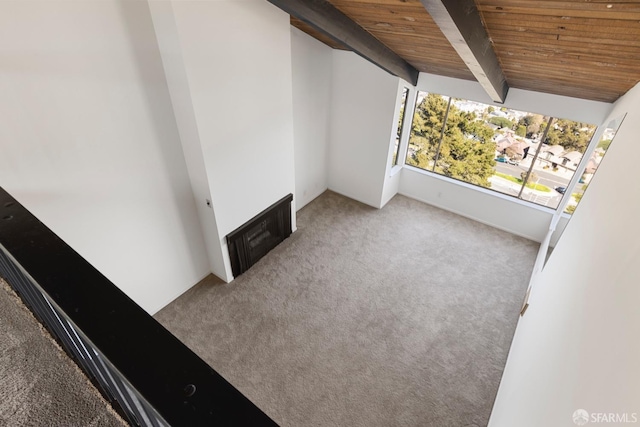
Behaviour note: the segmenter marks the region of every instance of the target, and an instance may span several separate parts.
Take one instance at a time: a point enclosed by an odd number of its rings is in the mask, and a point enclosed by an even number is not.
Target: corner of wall
[[[394,132],[393,121],[398,84],[398,78],[389,74],[352,52],[333,51],[333,82],[331,104],[331,116],[329,150],[329,189],[377,208],[382,206],[383,194],[391,134]]]
[[[318,41],[294,27],[291,27],[292,76],[295,172],[295,205],[298,210],[323,193],[328,187],[328,155],[332,77],[333,49]]]

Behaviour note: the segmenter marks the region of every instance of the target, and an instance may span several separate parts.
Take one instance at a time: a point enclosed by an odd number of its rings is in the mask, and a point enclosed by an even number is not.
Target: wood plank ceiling
[[[474,0],[510,88],[511,87],[612,103],[640,81],[640,1],[568,0]],[[447,40],[419,0],[329,0],[330,3],[420,71],[475,81],[473,75]],[[292,18],[292,24],[334,48],[344,48],[301,21]]]

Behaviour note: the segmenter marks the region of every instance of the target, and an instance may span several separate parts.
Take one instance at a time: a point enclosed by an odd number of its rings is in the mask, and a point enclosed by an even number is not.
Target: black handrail
[[[131,425],[154,426],[273,426],[277,424],[112,283],[5,191],[0,186],[0,273],[94,383],[103,394]]]

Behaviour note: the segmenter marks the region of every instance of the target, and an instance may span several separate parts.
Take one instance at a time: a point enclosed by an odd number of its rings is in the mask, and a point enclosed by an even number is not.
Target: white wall
[[[181,147],[147,2],[105,1],[96,2],[20,1],[0,2],[0,165],[0,184],[92,264],[148,312],[153,313],[201,279],[209,270]]]
[[[411,132],[411,128],[417,93],[416,89],[410,84],[401,79],[398,79],[398,84],[393,121],[395,132],[395,124],[399,123],[402,104],[402,99],[405,88],[408,91],[405,101],[406,106],[402,120],[402,127],[397,154],[398,158],[395,165],[392,164],[395,150],[395,134],[392,132],[389,143],[387,158],[387,164],[383,188],[381,207],[385,205],[399,192],[402,173],[401,175],[404,164],[409,140]]]
[[[579,408],[591,413],[596,412],[637,414],[640,422],[640,340],[640,223],[637,219],[640,208],[640,182],[634,176],[640,154],[640,146],[637,141],[640,130],[640,85],[633,89],[616,103],[610,119],[628,113],[603,161],[534,288],[526,314],[519,322],[490,421],[492,427],[513,426],[572,425],[572,413]]]
[[[391,170],[389,170],[385,176],[383,187],[382,198],[380,206],[381,207],[385,206],[399,191],[401,179],[402,173],[401,175],[402,170],[400,166],[397,166]]]
[[[318,196],[328,188],[328,155],[329,121],[332,71],[332,49],[291,25],[292,74],[294,135],[296,206],[298,210]]]
[[[505,104],[494,103],[489,97],[478,82],[423,73],[420,73],[417,86],[418,90],[466,99],[507,108],[557,117],[599,125],[604,119],[611,109],[611,104],[603,102],[592,101],[513,88],[509,90]]]
[[[542,241],[548,230],[552,215],[551,210],[535,208],[514,199],[453,181],[449,179],[420,171],[406,166],[401,173],[399,193],[493,226],[536,241]],[[511,88],[504,107],[525,111],[550,115],[601,125],[611,108],[611,104],[516,89]],[[452,96],[490,104],[494,104],[477,82],[420,73],[417,90]],[[555,244],[562,233],[567,221],[562,219],[551,239],[551,245]]]
[[[346,196],[377,208],[382,207],[383,191],[390,143],[392,135],[395,131],[393,119],[399,79],[391,75],[351,52],[333,50],[333,82],[331,103],[329,155],[329,188]]]
[[[465,183],[427,173],[416,168],[407,166],[402,170],[400,186],[400,194],[407,196],[475,220],[480,222],[538,242],[542,241],[548,231],[553,212],[549,209],[533,207],[527,203]],[[563,228],[559,225],[555,234],[559,234]]]
[[[201,228],[201,234],[206,246],[210,270],[216,276],[226,278],[227,272],[224,261],[223,249],[220,244],[221,238],[219,234],[213,206],[215,202],[211,194],[198,127],[192,102],[191,93],[182,55],[182,50],[174,15],[172,3],[168,1],[150,1],[149,6],[166,76],[184,155]]]
[[[261,0],[181,1],[171,1],[187,83],[191,100],[211,196],[225,272],[221,277],[229,282],[232,278],[225,236],[254,216],[289,193],[295,193],[293,130],[291,43],[291,33],[288,15],[266,1]],[[291,211],[295,214],[295,201]],[[295,229],[295,215],[292,220]]]

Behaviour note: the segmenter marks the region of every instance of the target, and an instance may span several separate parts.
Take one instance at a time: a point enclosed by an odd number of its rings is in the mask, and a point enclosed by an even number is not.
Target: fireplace
[[[263,211],[228,235],[227,240],[233,276],[237,277],[246,271],[267,253],[285,239],[292,233],[291,220],[291,203],[293,196],[289,194]]]

